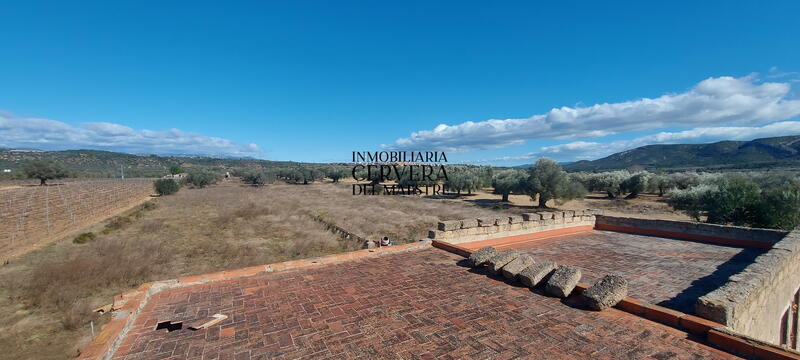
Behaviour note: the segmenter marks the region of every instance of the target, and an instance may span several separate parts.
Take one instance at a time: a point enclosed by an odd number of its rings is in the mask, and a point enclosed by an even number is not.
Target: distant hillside
[[[747,169],[800,167],[800,136],[786,136],[782,137],[764,138],[750,141],[723,141],[707,144],[649,145],[614,154],[601,159],[590,161],[579,161],[563,167],[568,171],[595,171],[639,168],[651,170],[660,169],[713,169],[717,170],[728,169]]]
[[[290,166],[297,163],[291,162],[248,159],[230,159],[203,157],[162,156],[148,155],[144,156],[97,150],[82,150],[48,151],[0,149],[0,169],[11,169],[13,173],[18,173],[27,161],[43,158],[50,159],[60,163],[75,175],[97,177],[115,177],[120,175],[120,166],[124,169],[126,177],[140,177],[163,176],[172,165],[187,169],[198,167],[207,167],[223,169],[237,167],[248,167],[252,168]]]

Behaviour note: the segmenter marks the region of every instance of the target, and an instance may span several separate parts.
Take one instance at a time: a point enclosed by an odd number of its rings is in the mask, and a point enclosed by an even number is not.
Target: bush
[[[675,209],[684,211],[696,221],[700,221],[700,218],[704,213],[706,206],[705,202],[711,193],[718,191],[717,185],[700,185],[686,189],[674,189],[668,193],[668,198],[667,203]]]
[[[187,175],[184,181],[187,183],[197,187],[202,188],[209,185],[217,183],[219,180],[218,176],[210,171],[201,170],[191,172]]]
[[[276,176],[273,172],[269,171],[261,171],[257,172],[249,172],[242,175],[242,180],[247,183],[258,186],[259,185],[264,185],[274,183]]]
[[[75,237],[72,242],[76,244],[84,244],[88,242],[96,240],[97,236],[92,232],[85,232]]]
[[[758,185],[753,182],[743,178],[733,178],[724,180],[721,182],[717,191],[709,193],[705,201],[705,205],[708,218],[706,222],[721,224],[731,224],[739,226],[744,226],[752,224],[754,219],[754,212],[757,205],[761,200],[761,191]]]
[[[159,196],[170,195],[176,193],[180,188],[179,184],[175,180],[171,179],[159,179],[154,182],[154,189]]]
[[[756,206],[753,216],[753,221],[752,225],[756,227],[792,230],[800,225],[800,188],[796,185],[791,185],[787,188],[770,190],[762,193],[761,201]]]
[[[114,230],[118,230],[123,228],[131,224],[132,220],[128,217],[124,216],[116,216],[111,218],[107,224],[102,232],[106,234]]]
[[[148,211],[156,208],[156,203],[151,201],[147,201],[142,204],[140,209],[146,211]]]

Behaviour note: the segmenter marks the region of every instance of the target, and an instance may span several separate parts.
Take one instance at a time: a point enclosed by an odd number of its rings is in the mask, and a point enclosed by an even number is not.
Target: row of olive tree
[[[625,170],[594,173],[588,173],[582,172],[570,174],[573,178],[582,183],[588,191],[599,192],[606,192],[608,199],[614,199],[626,194],[625,198],[630,199],[644,193],[656,194],[663,196],[672,189],[685,189],[718,179],[721,174],[683,172],[679,173],[653,173],[645,171],[631,172]]]
[[[800,226],[800,182],[796,179],[782,176],[733,174],[720,177],[713,181],[685,189],[674,189],[669,193],[668,203],[676,209],[684,211],[698,221],[704,217],[710,223],[792,230]]]

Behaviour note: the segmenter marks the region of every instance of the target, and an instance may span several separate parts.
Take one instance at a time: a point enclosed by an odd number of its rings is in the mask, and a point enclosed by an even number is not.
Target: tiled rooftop
[[[589,234],[571,235],[501,246],[497,246],[498,250],[514,248],[522,250],[533,255],[553,260],[559,263],[579,266],[583,272],[583,282],[591,284],[604,275],[614,273],[621,275],[629,281],[629,294],[639,299],[686,313],[693,313],[696,300],[700,297],[724,284],[730,276],[739,272],[764,251],[759,249],[734,247],[689,241],[605,231],[595,231]],[[466,244],[468,248],[477,247]]]
[[[694,340],[683,332],[616,309],[597,312],[582,310],[567,300],[552,298],[457,265],[462,258],[438,249],[430,248],[292,271],[264,274],[159,292],[150,299],[115,354],[115,359],[194,358],[216,359],[317,358],[484,358],[601,359],[734,358],[729,355]],[[656,247],[656,251],[671,256],[692,255],[697,261],[722,263],[736,254],[729,249],[709,260],[707,255],[717,248],[706,245],[703,251],[693,248]],[[588,243],[602,250],[602,241],[632,242],[635,238],[601,233],[569,239],[568,244]],[[191,331],[184,325],[217,312],[230,317],[219,325],[205,330]],[[154,330],[157,322],[166,321],[183,321],[183,329],[171,332]],[[559,254],[558,245],[549,244],[540,251]],[[637,280],[630,293],[635,296],[641,287]],[[647,258],[628,262],[632,264],[647,264]],[[602,256],[590,258],[600,264]],[[662,265],[655,264],[649,268],[660,269]],[[607,260],[610,265],[619,261]]]

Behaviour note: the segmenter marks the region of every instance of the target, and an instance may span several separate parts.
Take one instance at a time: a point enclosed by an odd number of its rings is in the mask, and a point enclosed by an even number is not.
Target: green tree
[[[609,199],[614,199],[622,193],[622,183],[631,176],[628,171],[613,171],[609,172],[594,174],[590,177],[588,189],[592,191],[605,191]]]
[[[513,192],[522,192],[524,189],[524,183],[527,177],[523,171],[510,169],[508,170],[501,171],[495,174],[492,180],[492,185],[495,194],[501,194],[503,202],[509,202],[509,194]]]
[[[67,176],[66,171],[56,162],[48,160],[36,160],[28,162],[23,169],[28,178],[40,179],[40,185],[42,186],[46,185],[47,180],[63,178]]]
[[[178,166],[171,166],[169,169],[170,174],[172,175],[176,175],[181,173],[184,171]]]
[[[154,189],[158,195],[162,196],[176,193],[180,187],[176,181],[172,179],[160,179],[155,181],[154,182]]]
[[[624,180],[620,186],[622,190],[630,194],[625,199],[632,199],[638,197],[639,194],[644,192],[648,189],[648,185],[650,174],[646,172],[640,172],[629,177],[628,179]]]
[[[721,181],[718,191],[710,193],[705,200],[705,205],[709,223],[726,224],[731,223],[738,226],[746,226],[753,223],[754,219],[754,213],[756,205],[760,200],[761,191],[758,185],[751,181],[746,179],[738,177]]]
[[[774,189],[766,191],[762,193],[761,200],[756,207],[753,215],[753,226],[756,227],[789,230],[793,230],[800,225],[800,185],[792,184],[783,189]]]
[[[241,175],[243,181],[250,184],[257,186],[262,185],[271,184],[275,181],[277,176],[273,171],[265,170],[257,171],[246,172]]]
[[[650,192],[658,194],[659,197],[663,197],[667,191],[677,186],[676,185],[672,177],[668,175],[664,174],[655,174],[650,177],[648,184],[649,190]]]
[[[337,182],[342,178],[346,176],[346,172],[343,168],[337,167],[332,167],[327,170],[326,175],[329,178],[335,183]]]
[[[578,183],[571,180],[567,174],[556,161],[546,158],[540,158],[534,166],[528,169],[528,178],[526,184],[526,190],[529,196],[534,200],[538,194],[538,206],[542,208],[546,208],[546,202],[552,199],[561,200],[566,200],[576,198],[582,196],[580,189],[583,187]]]

